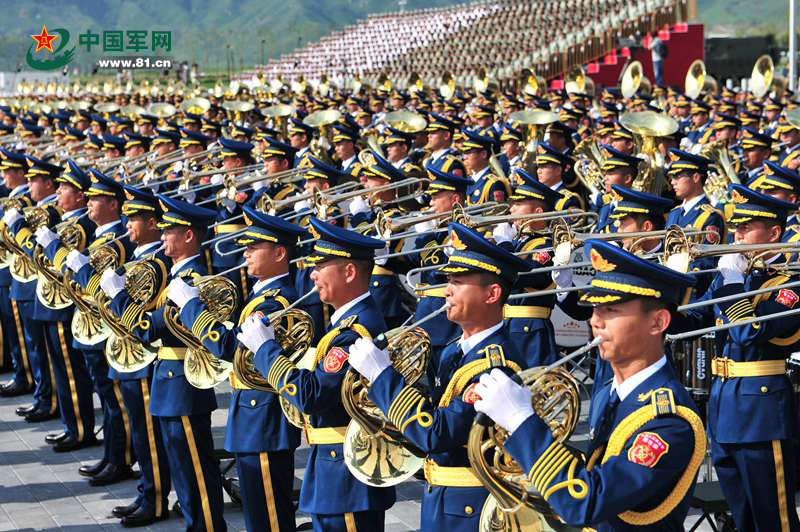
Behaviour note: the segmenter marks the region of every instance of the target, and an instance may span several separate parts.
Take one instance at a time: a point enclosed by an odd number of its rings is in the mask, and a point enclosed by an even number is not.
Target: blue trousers
[[[45,339],[53,368],[55,387],[58,393],[61,417],[70,436],[79,441],[83,441],[86,436],[93,435],[95,425],[92,381],[83,355],[72,345],[72,334],[70,328],[61,322],[44,322]]]
[[[294,451],[289,450],[258,453],[235,453],[237,469],[238,469],[245,522],[247,530],[268,530],[272,532],[294,532],[296,528],[295,509],[291,499],[294,477]]]
[[[151,378],[146,378],[118,381],[124,403],[130,419],[133,447],[142,475],[137,487],[140,493],[135,502],[141,507],[151,514],[160,517],[169,512],[168,498],[171,487],[170,467],[160,422],[149,413],[150,403],[150,388]]]
[[[33,384],[33,376],[28,356],[27,347],[24,343],[24,332],[22,320],[17,303],[10,299],[10,287],[4,286],[0,288],[0,311],[2,315],[4,334],[4,349],[8,351],[11,357],[14,370],[12,380],[24,386],[29,386]]]
[[[211,530],[218,532],[226,530],[226,524],[223,518],[223,503],[221,474],[217,464],[213,457],[213,439],[211,431],[211,413],[186,416],[157,418],[160,422],[170,464],[172,480],[179,500],[188,531],[202,531]]]
[[[787,532],[800,530],[800,523],[795,507],[795,459],[792,440],[780,440],[742,444],[720,444],[712,439],[712,449],[715,468],[724,494],[739,532]]]
[[[81,349],[86,361],[95,389],[102,400],[103,412],[104,457],[109,463],[118,467],[131,464],[135,462],[129,416],[124,404],[118,380],[113,380],[108,377],[109,368],[104,350],[94,349]]]
[[[385,512],[381,511],[364,511],[339,515],[311,514],[314,532],[380,532],[384,530],[384,524]]]
[[[57,406],[57,398],[53,386],[52,372],[47,351],[47,347],[44,338],[44,329],[43,322],[33,319],[35,301],[18,301],[16,302],[23,326],[24,338],[35,385],[33,403],[39,410],[53,412]]]

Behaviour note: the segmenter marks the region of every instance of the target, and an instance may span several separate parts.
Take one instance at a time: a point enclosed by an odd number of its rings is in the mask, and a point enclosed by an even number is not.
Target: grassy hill
[[[737,35],[756,35],[773,34],[779,43],[788,44],[788,24],[789,2],[785,0],[762,1],[756,0],[698,0],[698,12],[700,21],[706,23],[707,33],[723,33]]]

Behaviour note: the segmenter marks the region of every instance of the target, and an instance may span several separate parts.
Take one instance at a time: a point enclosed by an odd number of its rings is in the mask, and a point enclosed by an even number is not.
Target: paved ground
[[[115,506],[129,504],[136,496],[136,480],[128,480],[109,487],[91,487],[88,480],[77,473],[78,466],[97,462],[102,456],[102,447],[93,447],[70,453],[55,454],[44,441],[45,434],[62,431],[59,419],[41,423],[29,423],[14,414],[17,406],[29,404],[30,395],[16,398],[0,398],[0,531],[64,530],[73,531],[116,530],[123,529],[109,511]],[[418,530],[419,524],[422,483],[412,479],[398,486],[398,501],[386,517],[386,532],[402,532]],[[226,383],[216,388],[220,407],[212,416],[214,431],[221,435],[224,431],[230,394]],[[225,493],[225,517],[230,531],[245,530],[241,508]],[[184,529],[184,522],[173,514],[171,518],[143,530],[179,531]],[[296,476],[303,478],[309,448],[304,444],[296,454]],[[694,509],[685,523],[687,531],[701,514]],[[309,522],[308,516],[299,511],[297,524]],[[698,530],[704,532],[712,531],[708,524],[702,524]],[[579,426],[575,434],[586,434],[586,427]],[[100,416],[99,403],[96,402],[96,414],[99,424]],[[170,498],[170,506],[176,499],[174,491]]]

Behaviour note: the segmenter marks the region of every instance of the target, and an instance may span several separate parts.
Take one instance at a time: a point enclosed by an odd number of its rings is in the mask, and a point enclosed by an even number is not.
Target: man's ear
[[[492,283],[487,286],[487,291],[486,304],[493,304],[499,301],[502,294],[502,289],[498,283]]]
[[[671,313],[666,309],[659,309],[651,312],[652,320],[650,328],[650,333],[655,336],[662,336],[669,326],[671,319]]]

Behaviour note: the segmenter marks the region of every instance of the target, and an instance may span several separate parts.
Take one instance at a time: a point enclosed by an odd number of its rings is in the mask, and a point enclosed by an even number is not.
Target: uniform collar
[[[352,300],[344,305],[334,312],[330,319],[331,326],[333,326],[351,309],[357,304],[370,296],[370,292],[369,291],[357,297]]]
[[[95,237],[97,237],[101,235],[110,229],[115,225],[121,222],[119,221],[121,220],[117,220],[110,222],[96,228],[94,233]]]
[[[624,401],[627,396],[631,394],[635,389],[659,370],[666,365],[666,357],[662,355],[658,361],[630,377],[620,384],[616,381],[618,380],[615,374],[610,391],[611,395],[615,390],[619,397],[620,401]]]
[[[435,161],[439,159],[442,156],[448,153],[449,149],[450,148],[446,148],[444,149],[438,150],[432,153],[431,157],[431,161]]]
[[[152,242],[139,246],[134,249],[133,256],[134,260],[141,258],[140,257],[161,244],[160,240],[159,241]]]
[[[468,353],[475,347],[503,326],[503,321],[494,326],[473,335],[466,339],[464,339],[463,334],[459,340],[459,344],[464,354]]]
[[[258,294],[265,287],[277,280],[289,275],[288,272],[283,274],[265,279],[264,280],[260,280],[254,284],[253,289],[253,294]]]
[[[170,270],[170,276],[174,276],[181,271],[184,267],[188,263],[196,258],[200,257],[200,253],[196,255],[192,256],[182,260],[174,264]]]
[[[396,163],[392,163],[395,168],[400,169],[404,163],[408,162],[409,158],[407,157]]]
[[[488,166],[472,175],[472,180],[476,183],[483,177],[491,171],[491,167],[487,165]]]
[[[58,198],[56,194],[53,194],[37,202],[36,206],[42,206],[46,204],[51,203],[54,199]]]
[[[705,194],[701,194],[693,198],[687,202],[685,200],[682,206],[683,210],[683,214],[685,214],[692,210],[692,209],[706,197]]]
[[[29,190],[29,185],[30,184],[26,183],[25,184],[15,187],[11,192],[9,196],[10,198],[16,197],[22,195]]]
[[[67,220],[71,219],[71,218],[79,215],[86,211],[86,206],[81,208],[65,212],[62,215],[62,220]]]
[[[357,156],[355,155],[353,156],[347,160],[342,164],[342,168],[343,170],[347,168],[356,160],[357,160]]]

